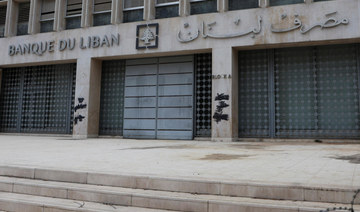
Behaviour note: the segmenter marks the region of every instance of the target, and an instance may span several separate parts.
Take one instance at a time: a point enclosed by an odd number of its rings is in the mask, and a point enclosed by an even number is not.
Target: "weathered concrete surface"
[[[146,175],[166,177],[182,177],[200,179],[239,181],[314,186],[321,186],[339,188],[360,188],[360,145],[355,144],[341,145],[337,144],[299,143],[291,142],[265,143],[246,142],[238,143],[221,143],[190,141],[131,140],[127,139],[111,139],[105,138],[81,140],[74,140],[69,137],[49,137],[0,135],[0,166],[13,166],[74,171],[101,172],[113,174],[127,174]]]
[[[358,0],[343,0],[341,1],[330,1],[307,4],[300,4],[263,8],[232,11],[223,13],[214,13],[171,18],[139,22],[118,24],[61,31],[22,36],[16,36],[0,39],[0,46],[4,48],[0,52],[0,67],[21,66],[31,64],[47,64],[57,62],[64,62],[81,58],[132,58],[186,54],[197,52],[209,52],[214,48],[221,47],[245,49],[254,48],[263,48],[285,46],[301,46],[315,44],[325,44],[351,42],[358,42],[360,37],[359,19],[359,12],[360,4]],[[216,34],[231,34],[250,31],[258,27],[258,17],[262,17],[263,22],[261,32],[254,36],[250,35],[228,39],[221,39],[203,38],[201,34],[194,42],[182,43],[177,40],[179,29],[186,37],[186,33],[193,33],[202,29],[202,23],[209,24],[217,21],[211,33]],[[139,50],[135,49],[136,35],[136,26],[144,23],[159,23],[159,47],[155,49]],[[26,44],[54,40],[56,44],[54,52],[47,52],[40,56],[32,54],[8,56],[8,45]],[[285,33],[271,33],[271,26],[279,28],[288,28],[294,26],[294,18],[296,14],[307,29],[314,24],[324,24],[329,17],[335,17],[336,20],[349,19],[349,24],[345,25],[341,24],[336,27],[321,29],[317,27],[304,35],[297,30]],[[79,48],[80,38],[97,35],[101,36],[120,33],[120,45],[111,47],[88,48],[84,49]],[[74,50],[67,49],[59,52],[58,46],[60,39],[73,39],[77,41]],[[337,11],[337,15],[329,16],[325,15]],[[239,26],[233,23],[240,18]],[[190,27],[183,28],[186,22]]]
[[[312,3],[288,5],[273,7],[264,7],[266,1],[260,1],[261,8],[250,9],[225,12],[227,7],[225,0],[218,1],[219,12],[206,14],[188,16],[185,5],[186,0],[180,2],[180,17],[153,20],[154,12],[154,0],[148,1],[144,11],[145,21],[139,22],[116,24],[120,22],[121,12],[114,3],[112,18],[112,25],[91,27],[91,14],[89,7],[83,7],[82,29],[62,30],[64,26],[63,10],[59,10],[62,0],[57,0],[54,28],[61,31],[45,33],[35,33],[39,30],[35,20],[39,17],[31,17],[29,32],[36,34],[23,36],[15,36],[16,29],[15,25],[18,5],[16,1],[8,0],[8,17],[6,27],[6,33],[9,37],[0,39],[0,68],[15,66],[20,66],[77,62],[77,73],[75,102],[78,98],[84,98],[89,107],[81,113],[86,120],[73,128],[75,138],[97,137],[98,132],[100,79],[101,60],[116,59],[123,59],[180,55],[208,52],[213,52],[213,74],[220,75],[232,75],[232,78],[213,80],[212,86],[213,90],[212,115],[214,115],[217,102],[213,100],[217,93],[229,94],[230,98],[228,102],[229,106],[223,111],[231,118],[218,124],[212,118],[212,139],[218,141],[232,141],[237,138],[238,125],[237,72],[237,50],[250,49],[304,46],[326,44],[356,43],[360,41],[359,14],[360,4],[358,0],[329,1]],[[137,25],[159,23],[159,43],[158,48],[142,50],[135,49]],[[119,45],[111,45],[105,42],[88,42],[89,38],[97,36],[103,41],[110,39],[112,35],[119,36]],[[39,49],[39,45],[48,46],[48,50],[43,53],[29,53],[23,49],[30,44],[35,49]],[[62,41],[71,39],[74,49],[68,47],[62,50],[61,46]],[[283,33],[272,33],[272,27],[279,29],[299,28]],[[298,18],[305,30],[315,27],[307,33],[300,33],[300,26],[294,21]],[[213,38],[217,35],[234,35],[244,33],[244,36],[236,36],[232,38]],[[32,14],[36,12],[36,0],[32,0]],[[178,37],[179,33],[184,40],[194,40],[190,42],[180,42]],[[16,54],[10,57],[9,50]],[[87,0],[89,6],[92,0]],[[259,27],[259,20],[262,21]]]

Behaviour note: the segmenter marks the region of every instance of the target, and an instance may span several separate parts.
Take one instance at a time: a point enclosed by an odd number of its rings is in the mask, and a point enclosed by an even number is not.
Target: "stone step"
[[[133,207],[129,207],[114,205],[104,204],[82,201],[78,201],[63,199],[46,197],[29,195],[19,194],[12,193],[0,192],[0,211],[3,210],[11,212],[68,212],[72,211],[91,212],[161,212],[161,211],[165,212],[167,211],[160,210],[141,208]]]
[[[234,197],[215,195],[204,195],[176,192],[147,190],[106,186],[50,181],[37,180],[9,177],[0,177],[0,190],[4,192],[8,192],[56,198],[78,201],[95,202],[105,204],[157,209],[167,210],[182,211],[210,212],[221,211],[268,211],[272,212],[279,211],[283,212],[287,211],[291,212],[298,211],[320,211],[328,208],[341,207],[350,207],[350,204],[343,204],[325,203],[302,201],[276,200],[270,200],[241,197]],[[360,206],[357,204],[357,210],[360,210]]]
[[[288,200],[333,203],[340,203],[345,204],[350,203],[353,199],[356,189],[351,187],[345,188],[338,188],[326,186],[318,186],[279,184],[270,184],[255,182],[216,181],[198,178],[180,178],[156,176],[148,176],[124,174],[123,175],[107,173],[87,172],[62,170],[58,170],[35,168],[20,167],[0,166],[0,176],[5,176],[52,181],[67,182],[94,185],[100,185],[117,187],[165,191],[199,194],[227,196],[257,198],[275,200]],[[356,197],[356,203],[360,205],[360,197]]]

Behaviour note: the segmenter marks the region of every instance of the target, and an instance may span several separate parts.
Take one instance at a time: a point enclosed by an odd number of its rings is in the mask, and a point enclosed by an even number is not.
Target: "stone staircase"
[[[182,179],[150,176],[117,175],[111,174],[43,169],[19,167],[0,167],[0,211],[27,212],[58,212],[81,211],[91,212],[124,211],[144,212],[168,210],[167,211],[224,212],[228,211],[263,212],[293,212],[324,211],[328,208],[336,208],[340,211],[349,211],[357,189],[349,188],[310,187],[298,185],[281,185],[246,182],[240,182],[212,181],[199,179],[181,178]],[[356,196],[355,200],[354,211],[360,211],[360,197]]]

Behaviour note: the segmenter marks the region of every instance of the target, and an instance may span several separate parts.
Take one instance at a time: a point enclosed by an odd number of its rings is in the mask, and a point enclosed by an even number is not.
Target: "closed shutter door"
[[[124,121],[124,137],[135,138],[179,139],[193,139],[193,56],[179,57],[139,60],[131,60],[127,61],[125,82],[125,98]]]
[[[260,50],[255,51],[239,52],[239,137],[250,137],[254,136],[265,137],[269,136],[269,105],[268,62],[268,55],[266,51]]]
[[[276,130],[276,136],[311,136],[317,133],[318,130],[316,120],[317,115],[316,112],[316,77],[314,71],[315,63],[313,49],[311,48],[299,48],[295,49],[280,49],[275,51],[275,93]]]
[[[360,104],[359,99],[360,89],[360,46],[355,44],[341,45],[264,50],[239,52],[239,136],[245,137],[313,138],[360,138]]]
[[[99,134],[104,135],[122,135],[123,131],[123,120],[124,98],[124,91],[125,69],[125,60],[118,60],[116,61],[104,61],[102,64],[101,87],[100,113]]]
[[[72,125],[75,84],[75,64],[69,64],[65,65],[36,66],[21,68],[4,69],[3,74],[1,96],[0,103],[1,107],[0,116],[0,126],[2,132],[46,133],[67,134],[71,133]]]
[[[145,61],[127,61],[125,81],[125,86],[124,131],[123,133],[124,137],[133,138],[156,138],[156,125],[157,91],[157,70],[158,66],[157,63],[151,64],[149,59],[150,64]],[[152,61],[157,62],[157,58]],[[147,64],[140,64],[145,63]]]

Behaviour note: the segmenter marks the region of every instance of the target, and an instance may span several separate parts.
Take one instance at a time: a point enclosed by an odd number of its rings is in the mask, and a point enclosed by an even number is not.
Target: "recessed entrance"
[[[360,62],[359,47],[356,43],[348,45],[341,45],[295,48],[248,51],[239,52],[239,136],[244,137],[272,137],[299,138],[303,137],[312,138],[316,137],[329,138],[360,138],[360,115],[359,96]]]
[[[184,57],[157,58],[138,60],[128,60],[126,63],[125,86],[124,123],[124,137],[133,138],[181,139],[193,139],[193,88],[194,75],[193,56],[182,56]]]
[[[67,64],[63,65],[54,65],[13,68],[4,69],[2,75],[2,82],[0,104],[0,132],[35,133],[70,134],[72,131],[73,110],[75,89],[75,76],[76,64]]]

